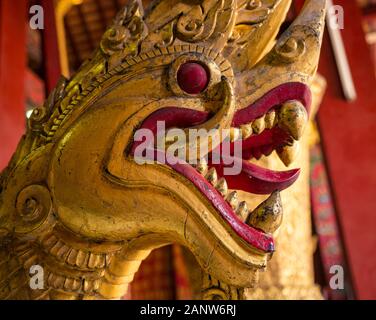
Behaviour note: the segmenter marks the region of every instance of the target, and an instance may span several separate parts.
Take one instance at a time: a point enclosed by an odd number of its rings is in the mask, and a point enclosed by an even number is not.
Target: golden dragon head
[[[140,1],[133,0],[121,11],[103,37],[100,47],[70,80],[62,79],[42,108],[35,109],[29,121],[28,131],[21,142],[13,159],[1,178],[0,236],[39,241],[55,229],[63,230],[69,243],[87,241],[87,249],[93,244],[116,245],[120,250],[105,268],[105,276],[98,286],[97,293],[106,298],[120,297],[142,259],[152,250],[170,243],[181,243],[192,252],[205,272],[233,286],[248,287],[253,284],[256,271],[265,267],[267,259],[274,250],[273,233],[281,224],[282,212],[279,191],[288,187],[298,178],[299,170],[277,172],[258,167],[248,160],[271,154],[275,149],[285,164],[290,164],[309,117],[311,96],[309,86],[317,68],[324,25],[325,0],[308,0],[299,16],[276,41],[277,34],[292,1],[286,0],[191,0],[155,0],[145,12]],[[185,161],[173,161],[177,156],[152,143],[145,150],[160,160],[138,164],[136,152],[146,142],[138,136],[140,132],[149,132],[152,139],[160,136],[158,124],[162,122],[167,130],[178,129],[187,134],[190,129],[202,130],[199,138],[184,143],[162,136],[168,145],[184,151]],[[269,198],[252,211],[237,196],[236,189],[255,194],[271,194]],[[242,158],[231,157],[241,168],[237,175],[227,174],[228,162],[240,140]],[[207,150],[199,158],[193,148]],[[223,147],[225,140],[230,145],[226,152]],[[219,154],[219,162],[214,162],[212,157]],[[223,133],[228,128],[230,139]]]

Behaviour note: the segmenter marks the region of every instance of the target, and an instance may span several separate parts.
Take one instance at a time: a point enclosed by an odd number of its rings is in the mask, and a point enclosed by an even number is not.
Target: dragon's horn
[[[325,23],[326,5],[326,0],[307,0],[300,14],[284,34],[280,38],[276,46],[276,51],[287,60],[299,61],[300,68],[299,66],[300,72],[304,72],[311,77],[316,73],[319,60],[321,46]]]
[[[237,93],[240,97],[244,97],[245,103],[256,100],[272,89],[284,83],[293,82],[299,82],[309,85],[314,77],[318,64],[325,22],[326,4],[326,0],[307,0],[300,14],[296,19],[278,40],[274,47],[257,65],[250,69],[243,71],[239,78],[237,89]]]

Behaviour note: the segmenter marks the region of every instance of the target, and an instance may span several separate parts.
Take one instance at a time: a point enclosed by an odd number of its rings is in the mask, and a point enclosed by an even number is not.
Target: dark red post
[[[16,147],[21,136],[25,130],[25,92],[24,87],[26,64],[26,38],[27,0],[1,0],[0,3],[0,170],[2,170],[7,164]]]
[[[40,3],[44,10],[45,20],[45,27],[43,31],[43,50],[44,64],[45,78],[47,93],[51,92],[56,85],[60,77],[61,73],[58,42],[56,27],[55,15],[54,0],[40,0]]]

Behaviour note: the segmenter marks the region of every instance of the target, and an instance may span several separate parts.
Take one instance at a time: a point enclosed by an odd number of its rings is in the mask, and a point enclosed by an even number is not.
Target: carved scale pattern
[[[113,261],[116,263],[116,256],[121,250],[122,246],[118,245],[118,250],[111,252],[94,252],[88,249],[77,248],[65,242],[60,235],[56,227],[53,231],[39,237],[31,242],[29,238],[24,240],[18,239],[1,239],[2,246],[0,252],[0,273],[2,281],[0,283],[0,299],[96,299],[104,299],[99,291],[101,283],[105,281],[105,275],[109,273],[108,269]],[[44,273],[44,290],[32,290],[30,287],[30,268],[34,265],[39,265],[43,267]]]

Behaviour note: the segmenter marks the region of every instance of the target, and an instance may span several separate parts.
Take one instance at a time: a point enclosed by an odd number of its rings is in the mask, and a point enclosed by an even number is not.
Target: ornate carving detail
[[[221,37],[231,29],[231,22],[234,17],[232,9],[234,5],[234,0],[222,0],[218,1],[212,0],[195,1],[191,4],[169,0],[162,2],[159,7],[157,6],[154,12],[147,17],[146,22],[151,26],[148,36],[143,44],[143,52],[154,48],[160,48],[169,46],[173,44],[192,43],[201,43],[211,41],[213,46],[222,41]],[[168,14],[164,10],[168,10]]]
[[[236,19],[234,28],[228,42],[226,49],[226,55],[230,55],[235,60],[237,55],[241,55],[240,61],[244,59],[243,55],[245,55],[250,42],[250,40],[256,45],[258,38],[257,32],[268,26],[268,19],[274,14],[282,10],[279,8],[284,6],[288,7],[288,1],[274,0],[244,0],[242,1],[238,1],[238,13]],[[251,54],[250,60],[255,60],[248,63],[255,63],[260,53],[255,52]],[[265,41],[265,39],[260,39],[261,41]]]
[[[220,0],[218,1],[203,1],[203,3],[199,5],[194,6],[189,12],[185,13],[179,17],[176,24],[177,38],[189,42],[195,42],[202,41],[206,39],[213,34],[215,28],[217,23],[218,14],[223,10],[224,0]]]
[[[245,1],[240,1],[239,9],[234,30],[229,40],[237,46],[242,46],[246,44],[248,40],[247,40],[268,17],[277,4],[278,0],[271,1],[251,0]]]
[[[32,185],[25,188],[18,194],[16,202],[16,207],[18,215],[21,219],[21,223],[16,227],[16,231],[22,233],[31,232],[37,228],[47,219],[50,214],[52,210],[52,203],[49,191],[46,187],[39,185]]]
[[[223,58],[223,56],[214,50],[197,45],[192,45],[186,48],[179,45],[166,48],[163,50],[155,49],[146,55],[140,55],[134,58],[131,57],[126,59],[123,63],[103,74],[97,76],[95,81],[83,91],[79,85],[72,86],[72,84],[69,85],[69,91],[61,101],[60,108],[55,109],[55,113],[51,117],[44,127],[44,133],[46,136],[45,142],[51,142],[62,123],[67,120],[73,111],[80,108],[88,97],[102,84],[112,77],[126,73],[131,67],[156,58],[169,55],[185,53],[184,50],[188,49],[187,55],[199,54],[202,57],[209,57],[204,59],[208,62],[209,66],[214,62],[212,70],[213,70],[214,76],[212,81],[214,82],[218,77],[215,69],[220,68],[223,76],[224,74],[231,82],[234,77],[230,62]],[[214,61],[209,63],[208,58]]]
[[[59,290],[63,290],[69,292],[87,295],[95,295],[98,291],[100,284],[100,276],[96,279],[72,277],[67,276],[63,274],[56,274],[52,272],[47,271],[46,275],[47,283],[51,288]]]
[[[143,21],[143,10],[138,0],[132,0],[116,17],[113,24],[105,33],[100,44],[100,47],[103,53],[109,56],[113,55],[115,53],[120,52],[123,59],[129,56],[136,56],[139,51],[139,45],[141,41],[146,34],[146,26]]]
[[[65,243],[62,239],[59,239],[55,233],[50,233],[41,240],[41,244],[43,249],[46,253],[50,254],[56,258],[56,259],[73,267],[78,267],[82,269],[102,269],[109,265],[110,260],[112,255],[110,254],[99,253],[95,253],[89,250],[82,250],[73,248],[69,245]]]
[[[293,61],[304,54],[305,50],[305,45],[304,40],[292,38],[289,38],[286,42],[276,47],[276,52],[279,56],[281,58],[286,62],[288,63]]]
[[[306,118],[298,115],[297,110],[304,114],[310,99],[308,85],[315,72],[323,29],[325,0],[309,0],[297,22],[269,54],[264,55],[283,20],[287,1],[265,1],[203,0],[198,1],[160,0],[144,15],[140,1],[132,1],[118,16],[103,38],[100,47],[70,80],[62,79],[43,106],[35,110],[29,122],[29,127],[8,168],[1,174],[0,205],[0,298],[69,299],[119,298],[123,296],[140,264],[153,249],[172,243],[182,243],[192,252],[208,276],[204,289],[205,298],[239,299],[244,297],[241,286],[253,286],[259,271],[264,269],[274,249],[273,234],[280,223],[270,224],[270,210],[265,210],[267,201],[260,204],[259,211],[263,214],[247,220],[252,214],[244,200],[238,203],[236,191],[230,192],[225,177],[219,177],[215,167],[202,160],[198,166],[185,164],[180,166],[153,164],[138,165],[133,156],[135,129],[150,125],[150,119],[168,120],[170,127],[206,129],[231,129],[231,139],[236,140],[240,130],[255,136],[267,128],[274,135],[263,148],[245,150],[256,157],[290,146],[291,137],[300,140]],[[290,171],[281,175],[258,167],[244,173],[245,180],[254,174],[257,178],[240,185],[233,181],[234,189],[241,188],[253,199],[260,193],[268,194],[291,185],[297,179],[297,171]],[[182,64],[195,62],[207,72],[209,81],[201,86],[199,95],[180,90],[177,72]],[[40,263],[46,270],[47,289],[33,292],[28,286],[28,266]],[[236,40],[236,31],[259,24],[258,35],[242,45],[242,36]],[[305,48],[297,57],[283,41],[286,37],[305,40]],[[279,107],[292,100],[291,117],[281,114]],[[210,151],[214,151],[222,140],[211,139]],[[254,61],[264,57],[255,67]],[[263,230],[258,230],[262,218]],[[280,120],[286,125],[277,127]]]
[[[244,300],[244,288],[237,288],[224,283],[218,280],[207,274],[203,274],[203,280],[202,299],[205,300]]]

